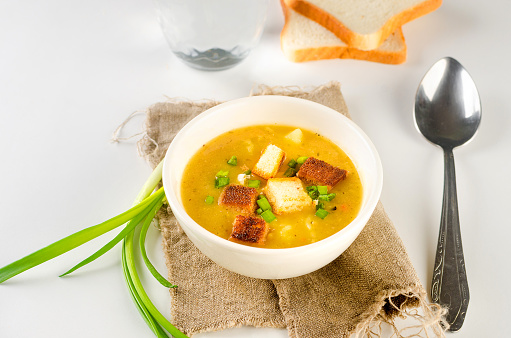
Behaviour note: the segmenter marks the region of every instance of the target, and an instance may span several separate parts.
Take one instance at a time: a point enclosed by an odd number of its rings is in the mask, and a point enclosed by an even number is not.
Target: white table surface
[[[201,72],[187,67],[171,54],[157,23],[152,1],[87,1],[0,1],[0,220],[0,267],[65,236],[111,217],[129,207],[150,172],[148,165],[137,154],[135,138],[116,144],[110,142],[113,131],[127,116],[167,97],[226,100],[245,96],[259,84],[310,87],[338,80],[353,118],[371,138],[379,151],[384,169],[384,185],[381,199],[405,244],[421,281],[429,289],[439,225],[443,184],[443,158],[441,150],[427,142],[416,130],[412,116],[415,91],[422,76],[433,63],[444,56],[455,57],[468,69],[479,89],[483,107],[483,118],[478,135],[468,144],[455,150],[460,218],[471,298],[464,326],[455,337],[502,337],[510,335],[508,321],[510,268],[509,221],[511,177],[511,113],[510,108],[511,48],[509,44],[511,2],[502,0],[484,4],[477,0],[447,1],[436,11],[403,26],[408,46],[408,62],[397,66],[350,60],[334,60],[297,64],[287,61],[280,50],[279,38],[283,17],[277,0],[272,2],[265,31],[259,45],[245,61],[233,69],[220,72]],[[153,337],[132,303],[122,276],[119,246],[69,278],[57,278],[59,274],[97,249],[111,237],[106,236],[14,278],[0,285],[0,337]],[[197,337],[287,337],[286,330],[241,328],[201,335]],[[149,291],[159,309],[168,316],[170,300],[166,290],[147,277]],[[158,233],[154,231],[149,234],[150,255],[159,269],[165,272]],[[137,115],[125,128],[121,136],[129,136],[142,131],[143,115]]]

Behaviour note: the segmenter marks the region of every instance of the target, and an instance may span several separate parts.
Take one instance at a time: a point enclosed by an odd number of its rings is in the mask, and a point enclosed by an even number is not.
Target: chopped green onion
[[[248,184],[247,182],[248,187],[257,188],[259,188],[261,181],[259,180],[248,180]]]
[[[336,194],[335,193],[331,193],[326,195],[321,195],[317,198],[320,200],[326,201],[330,201],[334,199],[336,196]]]
[[[260,215],[261,214],[263,213],[263,210],[260,208],[259,207],[256,211],[256,213]]]
[[[306,189],[310,197],[314,200],[318,198],[319,194],[317,186],[307,186]]]
[[[220,188],[225,186],[229,184],[230,181],[228,177],[218,177],[215,181],[215,188]]]
[[[265,220],[266,223],[269,223],[275,220],[276,220],[276,216],[273,214],[271,210],[267,210],[261,213],[261,217]]]
[[[242,174],[249,175],[251,174],[251,170],[247,170]]]
[[[229,175],[229,171],[227,170],[220,170],[216,175],[216,177],[227,177]]]
[[[301,157],[297,157],[299,158],[295,161],[299,164],[303,164],[308,158],[309,157],[303,156]]]
[[[291,168],[291,167],[287,169],[284,174],[285,177],[292,177],[296,175],[297,171],[293,168]]]
[[[237,158],[236,156],[232,156],[227,162],[227,164],[234,166],[238,165],[237,164]]]
[[[258,199],[257,203],[259,206],[263,211],[271,210],[271,206],[268,200],[265,197]]]
[[[329,214],[326,210],[322,209],[318,209],[315,214],[317,216],[321,218],[322,219],[323,219]]]
[[[214,200],[213,196],[208,195],[205,199],[205,203],[207,204],[211,204],[215,201]]]
[[[317,189],[320,195],[324,195],[328,194],[328,187],[326,186],[317,186]]]
[[[292,159],[288,162],[288,166],[291,168],[295,168],[297,164],[297,161],[293,159]]]
[[[323,202],[319,202],[316,206],[316,210],[323,209],[324,209],[324,204]]]

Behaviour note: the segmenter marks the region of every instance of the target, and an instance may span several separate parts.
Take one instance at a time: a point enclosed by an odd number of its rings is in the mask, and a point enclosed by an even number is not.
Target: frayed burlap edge
[[[160,146],[157,141],[150,137],[147,132],[148,128],[148,120],[146,119],[143,129],[145,131],[136,135],[142,135],[137,144],[137,153],[154,167],[158,164],[153,155],[158,153]],[[204,111],[223,102],[209,99],[192,100],[180,97],[172,98],[166,96],[167,100],[154,104],[145,109],[143,113],[147,115],[147,112],[159,105],[164,104],[169,104],[182,105],[181,109],[186,109],[187,106],[191,108],[192,107],[199,108],[196,110]],[[128,121],[124,121],[116,131],[118,133],[127,122]],[[131,116],[127,118],[129,122]],[[192,118],[196,116],[191,116]]]
[[[389,338],[434,337],[445,337],[444,332],[449,326],[445,319],[446,309],[437,304],[429,303],[423,287],[420,285],[399,290],[384,290],[377,295],[374,303],[365,313],[360,316],[360,321],[350,334],[350,338],[360,338],[365,337],[369,338],[378,337],[382,337],[384,324],[389,326],[393,333]],[[399,329],[396,325],[396,318],[410,318],[416,321],[416,325],[409,325]]]

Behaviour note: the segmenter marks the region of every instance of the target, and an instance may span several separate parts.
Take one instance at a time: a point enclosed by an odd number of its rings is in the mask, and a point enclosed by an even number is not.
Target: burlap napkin
[[[402,242],[380,203],[359,237],[340,257],[322,269],[302,277],[280,280],[264,280],[245,277],[229,271],[217,265],[198,251],[185,235],[169,209],[161,211],[158,217],[163,237],[163,245],[170,281],[178,285],[177,289],[171,289],[171,317],[174,325],[188,335],[246,325],[261,327],[287,328],[290,337],[346,337],[350,335],[379,336],[381,332],[381,323],[390,323],[396,336],[403,336],[394,325],[394,319],[400,315],[412,316],[419,320],[414,334],[425,334],[444,335],[440,327],[442,310],[436,306],[428,304],[426,294],[409,259]],[[172,139],[184,124],[203,111],[219,103],[213,101],[189,102],[172,101],[154,104],[147,110],[145,135],[139,142],[139,150],[153,167],[159,163]],[[287,95],[308,99],[330,107],[349,117],[338,83],[333,82],[307,91],[298,89],[261,87],[256,95]]]

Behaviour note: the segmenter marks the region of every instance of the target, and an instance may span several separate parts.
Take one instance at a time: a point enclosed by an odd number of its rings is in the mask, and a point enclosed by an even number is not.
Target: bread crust
[[[442,0],[426,0],[395,15],[388,20],[378,31],[367,34],[360,34],[349,29],[333,15],[306,0],[282,0],[286,5],[299,13],[321,25],[332,32],[349,46],[361,50],[373,50],[379,47],[393,32],[404,24],[433,11],[440,7]]]
[[[313,47],[296,49],[292,48],[287,48],[285,41],[291,18],[290,12],[292,9],[288,8],[284,0],[281,0],[281,4],[285,18],[285,23],[281,33],[281,48],[285,55],[290,61],[297,62],[305,62],[330,59],[351,59],[389,64],[401,64],[405,62],[407,57],[407,49],[403,33],[400,26],[394,33],[395,37],[399,40],[403,47],[399,50],[393,50],[391,51],[378,48],[373,50],[367,51],[358,49],[351,46],[342,44],[334,46]]]

